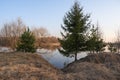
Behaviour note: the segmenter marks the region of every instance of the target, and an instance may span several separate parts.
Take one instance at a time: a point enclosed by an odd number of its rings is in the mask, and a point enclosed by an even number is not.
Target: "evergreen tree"
[[[114,43],[108,43],[108,51],[109,49],[111,53],[112,53],[117,51],[117,48],[116,48]]]
[[[91,34],[89,36],[88,34],[88,39],[86,43],[87,47],[87,50],[91,52],[89,53],[94,53],[96,48],[96,43],[98,39],[97,30],[98,29],[94,27],[94,26],[93,24],[92,28],[89,33]]]
[[[103,39],[99,39],[96,43],[96,49],[95,50],[97,53],[100,52],[104,51],[105,49],[106,44],[104,43]]]
[[[61,32],[61,34],[63,38],[59,40],[61,44],[61,46],[62,48],[58,50],[64,55],[69,56],[71,55],[69,54],[74,54],[75,58],[75,62],[77,59],[77,53],[81,51],[84,51],[86,47],[85,42],[86,44],[86,38],[85,40],[86,34],[86,30],[87,32],[90,23],[89,22],[89,17],[91,16],[87,15],[84,15],[83,12],[83,8],[81,7],[80,6],[78,2],[76,1],[70,11],[67,13],[66,14],[64,17],[63,21],[64,23],[65,24],[61,26],[64,31],[64,33]]]
[[[87,51],[88,50],[91,52],[89,53],[94,53],[95,51],[98,52],[103,51],[105,46],[106,46],[102,38],[101,39],[101,34],[97,25],[96,29],[93,24],[91,31],[90,29],[90,36],[89,34],[88,39],[86,43],[87,47]]]
[[[35,48],[34,44],[35,42],[35,38],[33,34],[32,32],[31,34],[31,31],[29,29],[27,30],[21,35],[20,40],[18,43],[17,48],[18,51],[27,52],[35,52]]]

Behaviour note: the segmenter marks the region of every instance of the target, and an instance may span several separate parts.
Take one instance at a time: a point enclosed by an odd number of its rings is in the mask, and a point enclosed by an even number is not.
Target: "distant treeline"
[[[36,45],[38,48],[42,48],[53,49],[61,47],[60,46],[60,42],[59,44],[58,38],[54,37],[42,37],[38,39],[37,40]]]
[[[9,47],[13,49],[16,49],[17,43],[19,39],[19,38],[28,27],[25,25],[21,19],[22,18],[18,18],[16,21],[8,22],[10,23],[5,23],[0,30],[0,46],[5,47]],[[34,35],[36,40],[35,44],[36,48],[47,48],[51,49],[59,47],[59,43],[57,38],[52,36],[50,36],[50,35],[47,29],[46,29],[42,27],[33,27],[31,30],[31,31]]]

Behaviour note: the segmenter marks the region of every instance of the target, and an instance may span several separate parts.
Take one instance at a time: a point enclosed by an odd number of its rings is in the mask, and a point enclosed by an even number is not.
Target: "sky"
[[[61,24],[63,24],[63,18],[66,12],[68,12],[72,6],[75,0],[0,0],[0,28],[2,27],[4,23],[13,21],[20,17],[26,25],[31,27],[32,28],[36,26],[37,27],[45,27],[47,30],[48,28],[49,33],[54,36],[60,36],[60,31],[62,30],[61,28]],[[90,19],[92,24],[96,24],[98,22],[102,32],[103,32],[103,36],[105,41],[115,41],[115,36],[117,32],[120,28],[120,0],[78,0],[83,8],[85,14],[91,14],[91,15]]]

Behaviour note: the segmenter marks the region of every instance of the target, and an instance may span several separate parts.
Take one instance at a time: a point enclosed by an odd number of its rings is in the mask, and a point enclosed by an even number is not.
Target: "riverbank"
[[[39,55],[30,53],[24,53],[18,52],[20,53],[0,53],[0,80],[56,80],[61,79],[62,75],[61,76],[62,72],[63,71],[61,71],[58,69],[57,69],[50,64],[46,61]]]
[[[76,62],[71,63],[63,69],[61,70],[56,68],[45,60],[39,55],[38,54],[26,53],[17,52],[13,52],[11,53],[0,53],[0,80],[120,80],[120,54],[107,54],[91,55],[88,56],[79,60]]]
[[[99,54],[93,54],[86,56],[86,57],[79,60],[70,64],[63,69],[64,73],[72,74],[72,75],[74,79],[72,80],[80,80],[78,79],[83,80],[120,80],[120,54],[115,54],[105,53],[101,53]]]

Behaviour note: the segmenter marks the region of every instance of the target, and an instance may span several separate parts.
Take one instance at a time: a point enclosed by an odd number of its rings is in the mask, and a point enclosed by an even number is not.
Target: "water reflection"
[[[43,58],[47,60],[47,61],[53,65],[58,68],[62,68],[68,64],[74,61],[74,57],[69,58],[71,57],[66,57],[61,54],[60,53],[57,49],[55,50],[50,50],[42,49],[36,52],[41,55],[42,55]],[[78,57],[77,58],[79,59],[85,57],[87,55],[86,52],[81,52],[83,53],[78,53]]]

